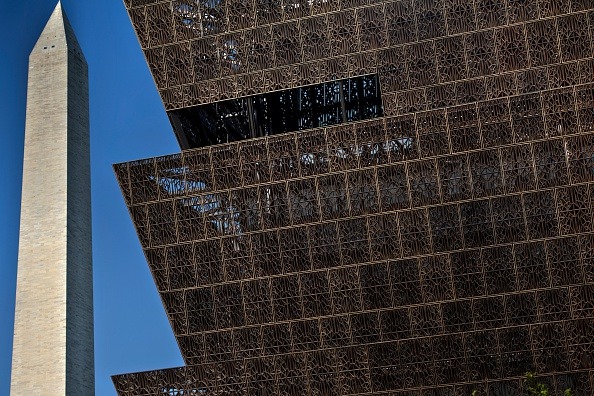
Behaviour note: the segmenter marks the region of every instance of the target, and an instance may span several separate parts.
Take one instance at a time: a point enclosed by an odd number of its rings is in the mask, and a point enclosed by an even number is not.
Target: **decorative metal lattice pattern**
[[[234,374],[204,388],[232,395],[236,386],[249,394],[356,394],[521,376],[529,368],[545,373],[592,369],[594,352],[594,243],[592,212],[594,185],[594,85],[586,84],[416,114],[186,151],[181,154],[119,165],[115,168],[157,285],[187,363],[196,366],[163,374],[162,380],[169,384],[231,370]],[[145,394],[130,387],[145,375],[116,378],[122,395]],[[518,381],[481,385],[514,389]],[[294,365],[295,377],[285,378],[284,364]],[[587,378],[587,374],[572,374],[568,378]]]
[[[473,102],[475,96],[494,95],[498,91],[539,89],[539,84],[546,84],[547,72],[540,68],[591,56],[592,4],[583,0],[530,0],[526,1],[502,0],[422,0],[377,1],[297,0],[278,1],[266,0],[176,0],[128,2],[128,10],[167,110],[253,95],[358,76],[378,73],[382,79],[382,91],[389,97],[404,97],[421,106],[449,105],[453,102]],[[560,74],[570,76],[576,74],[560,65]],[[498,78],[486,78],[497,73]],[[396,102],[409,102],[395,98]]]
[[[530,369],[555,393],[571,387],[575,395],[594,396],[594,63],[592,48],[594,3],[583,0],[403,0],[390,2],[314,0],[195,0],[176,1],[129,0],[125,2],[168,111],[367,75],[378,75],[384,117],[291,133],[250,135],[244,140],[185,151],[179,154],[115,165],[115,171],[187,367],[113,377],[119,395],[422,395],[519,395],[524,391],[521,376]]]

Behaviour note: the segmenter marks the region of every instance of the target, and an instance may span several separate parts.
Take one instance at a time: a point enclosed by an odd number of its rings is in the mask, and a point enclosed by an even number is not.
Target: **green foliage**
[[[565,388],[564,395],[565,396],[573,396],[573,394],[570,388],[566,389]]]
[[[526,372],[525,374],[526,380],[525,378],[526,387],[529,396],[549,396],[549,391],[547,386],[537,381],[533,372]]]
[[[528,392],[528,396],[551,396],[548,387],[544,384],[538,382],[536,378],[536,374],[532,372],[526,372],[525,375],[526,379],[525,380],[526,388]],[[572,396],[573,394],[570,388],[564,390],[563,396]]]
[[[525,374],[526,396],[554,396],[550,394],[548,387],[545,384],[538,382],[537,378],[535,373],[531,372],[526,372]],[[569,388],[564,390],[563,396],[573,396],[572,390]],[[471,396],[480,396],[477,390],[475,389],[471,392]]]

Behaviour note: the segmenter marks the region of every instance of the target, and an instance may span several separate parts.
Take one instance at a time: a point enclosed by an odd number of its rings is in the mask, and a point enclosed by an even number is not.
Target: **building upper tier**
[[[301,3],[297,1],[232,0],[130,1],[126,5],[166,109],[169,114],[181,147],[185,149],[384,116],[392,116],[471,103],[563,85],[583,73],[575,61],[592,57],[592,32],[594,13],[584,0],[505,2],[501,0],[468,0],[356,2],[311,0]],[[354,96],[343,89],[356,85]],[[352,103],[359,113],[347,114]],[[287,119],[278,109],[290,110]],[[365,83],[371,89],[357,93]]]
[[[384,94],[461,81],[568,61],[592,55],[590,23],[593,17],[581,0],[555,2],[559,7],[553,7],[550,2],[533,0],[504,6],[502,1],[390,1],[367,4],[354,2],[316,1],[290,4],[272,1],[183,0],[179,1],[128,3],[130,16],[167,110],[259,94],[346,78],[378,73]]]

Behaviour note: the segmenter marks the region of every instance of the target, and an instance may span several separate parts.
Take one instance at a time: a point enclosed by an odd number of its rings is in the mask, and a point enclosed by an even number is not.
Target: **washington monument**
[[[92,275],[88,73],[86,61],[66,16],[58,3],[30,55],[29,67],[21,212],[11,387],[11,395],[94,395],[93,306]]]

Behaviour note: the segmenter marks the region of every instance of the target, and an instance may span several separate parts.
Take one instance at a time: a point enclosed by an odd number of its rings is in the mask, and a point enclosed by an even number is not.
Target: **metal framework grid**
[[[557,393],[570,386],[576,395],[594,396],[594,64],[592,48],[594,5],[589,0],[555,1],[402,1],[359,4],[343,1],[278,2],[128,1],[127,7],[168,110],[366,74],[379,74],[385,118],[188,150],[176,155],[115,165],[115,170],[187,367],[114,376],[115,387],[121,396],[206,394],[213,395],[468,395],[475,389],[482,395],[520,395],[524,371],[533,370]],[[230,40],[234,42],[234,59],[228,58]]]

